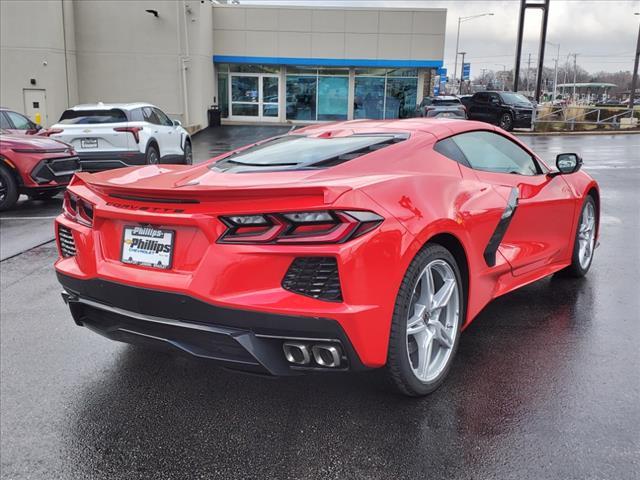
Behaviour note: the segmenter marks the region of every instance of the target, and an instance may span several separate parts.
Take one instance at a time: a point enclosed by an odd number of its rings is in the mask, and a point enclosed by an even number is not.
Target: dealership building
[[[424,95],[432,94],[443,59],[446,17],[446,9],[351,8],[233,5],[207,0],[88,1],[84,0],[36,1],[24,2],[0,2],[0,105],[42,118],[43,125],[54,124],[66,107],[80,103],[149,101],[194,130],[207,126],[207,111],[213,104],[219,106],[224,122],[304,123],[364,118],[403,118],[411,115]]]

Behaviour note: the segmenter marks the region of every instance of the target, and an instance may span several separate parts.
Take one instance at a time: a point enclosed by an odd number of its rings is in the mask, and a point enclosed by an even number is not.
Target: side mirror
[[[574,153],[563,153],[557,155],[556,160],[556,165],[558,170],[560,174],[569,174],[577,172],[581,167],[583,163],[582,158],[578,154]]]
[[[182,125],[180,121],[175,119],[173,120],[172,121],[174,126],[177,127]]]

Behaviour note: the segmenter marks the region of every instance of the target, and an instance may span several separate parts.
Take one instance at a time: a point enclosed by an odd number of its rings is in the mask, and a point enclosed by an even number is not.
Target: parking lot
[[[640,162],[640,135],[530,136],[523,138],[551,164],[557,152],[581,152],[587,169],[601,184],[603,209],[601,236],[593,267],[585,279],[547,278],[492,302],[463,334],[454,368],[441,389],[425,399],[405,399],[381,386],[379,372],[273,379],[230,372],[200,361],[112,342],[76,326],[62,301],[52,265],[56,257],[51,220],[59,211],[60,201],[26,203],[1,216],[0,317],[2,475],[6,479],[267,478],[366,478],[633,479],[640,470],[640,377],[636,368],[640,361],[640,299],[638,292],[640,221]],[[194,137],[194,158],[199,162],[235,146],[287,131],[288,127],[237,127],[206,131]]]

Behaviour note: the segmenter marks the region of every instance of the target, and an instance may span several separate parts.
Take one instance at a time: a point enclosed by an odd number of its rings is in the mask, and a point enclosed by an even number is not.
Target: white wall
[[[215,5],[213,11],[214,55],[353,59],[432,60],[443,60],[446,18],[446,9],[379,9],[351,8],[347,9],[296,7],[258,7],[223,5]]]
[[[21,112],[25,110],[23,95],[23,89],[44,89],[46,94],[47,111],[48,117],[41,120],[44,127],[55,123],[68,104],[74,104],[78,101],[77,86],[73,12],[71,3],[59,1],[45,1],[31,0],[22,2],[14,1],[0,1],[0,105]],[[67,67],[65,70],[65,28],[67,48]],[[32,78],[36,80],[36,85],[29,84]]]

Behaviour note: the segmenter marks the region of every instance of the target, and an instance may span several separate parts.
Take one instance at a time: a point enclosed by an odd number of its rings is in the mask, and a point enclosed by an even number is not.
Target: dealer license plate
[[[83,149],[94,148],[98,148],[98,139],[96,138],[83,138],[85,139],[81,139],[81,146]]]
[[[123,263],[153,267],[163,269],[171,269],[173,250],[173,245],[175,232],[171,230],[166,230],[158,229],[148,226],[132,226],[123,228],[124,230],[121,259]]]

